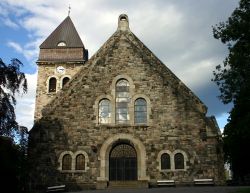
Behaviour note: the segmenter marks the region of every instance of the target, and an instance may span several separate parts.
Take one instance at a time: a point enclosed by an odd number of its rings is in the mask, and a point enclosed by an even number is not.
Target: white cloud
[[[26,74],[26,76],[28,83],[28,90],[27,94],[20,95],[16,97],[17,102],[16,109],[15,107],[17,122],[22,126],[26,126],[29,130],[32,128],[34,120],[34,112],[35,104],[36,88],[37,74]]]
[[[9,18],[3,18],[2,21],[5,25],[14,29],[18,29],[19,27],[19,25],[14,22]]]
[[[10,41],[6,44],[10,47],[11,47],[19,53],[22,53],[23,49],[22,48],[18,43],[11,41]]]
[[[145,44],[150,49],[188,86],[194,90],[198,90],[212,84],[210,80],[212,77],[212,72],[217,64],[221,63],[226,54],[226,48],[212,37],[212,30],[211,26],[221,21],[225,21],[236,6],[238,1],[219,0],[201,1],[191,0],[187,1],[165,0],[140,0],[136,1],[132,0],[123,1],[111,0],[71,0],[71,17],[86,47],[89,51],[91,57],[100,47],[114,32],[117,27],[117,21],[119,14],[124,13],[128,14],[130,23],[130,28]],[[8,24],[15,26],[15,24],[24,27],[30,40],[22,46],[19,42],[9,41],[8,45],[23,55],[32,63],[38,58],[39,46],[45,39],[62,21],[67,16],[69,1],[67,0],[54,1],[48,0],[2,0],[4,7],[3,15],[7,16],[12,12],[16,13],[17,19],[13,24]],[[29,114],[32,119],[31,107],[34,103],[30,103],[26,118]],[[24,99],[22,100],[25,104],[29,104]],[[222,112],[212,112],[220,114]],[[26,15],[23,13],[30,13]]]
[[[39,51],[38,50],[38,46],[37,42],[32,42],[28,43],[23,47],[18,43],[13,41],[9,41],[8,40],[7,45],[12,48],[18,53],[23,54],[25,58],[29,61],[30,61],[31,65],[32,63],[34,64]]]

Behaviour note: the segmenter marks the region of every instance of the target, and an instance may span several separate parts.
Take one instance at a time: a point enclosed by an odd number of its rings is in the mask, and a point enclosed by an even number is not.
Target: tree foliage
[[[231,165],[233,172],[234,178],[245,180],[247,175],[250,175],[250,159],[247,152],[250,147],[250,0],[241,0],[238,9],[237,7],[226,22],[221,22],[213,28],[214,38],[222,40],[220,41],[228,46],[229,53],[222,65],[218,65],[214,74],[214,80],[219,87],[221,93],[220,98],[224,104],[232,102],[234,106],[230,113],[229,121],[224,130],[224,148],[226,160],[231,163]]]
[[[28,175],[27,156],[28,135],[28,131],[26,127],[19,127],[18,134],[16,137],[18,137],[18,144],[14,143],[14,140],[9,137],[4,136],[0,136],[0,167],[1,191],[5,192],[6,193],[10,192],[11,193],[15,192],[18,193],[23,193],[27,192]],[[11,186],[10,184],[11,181]]]
[[[220,23],[213,28],[214,37],[221,40],[223,44],[227,44],[229,50],[229,54],[224,61],[223,65],[218,65],[216,68],[217,71],[214,71],[215,78],[214,79],[217,83],[220,89],[221,93],[220,97],[223,102],[226,103],[234,102],[239,95],[240,91],[243,90],[249,89],[250,73],[250,56],[249,52],[250,48],[250,0],[241,0],[239,7],[235,9],[228,21]]]
[[[6,65],[2,60],[0,57],[0,135],[11,136],[13,137],[13,132],[18,130],[18,124],[16,121],[15,111],[14,107],[16,104],[15,94],[18,93],[22,93],[20,92],[26,93],[27,91],[27,81],[24,73],[20,71],[20,68],[23,64],[17,59],[12,59],[10,64]]]
[[[26,127],[21,126],[20,127],[16,121],[15,111],[14,107],[16,103],[15,95],[19,93],[27,93],[27,81],[24,73],[20,71],[20,68],[23,64],[17,59],[13,59],[9,65],[5,64],[0,57],[0,169],[1,189],[5,192],[15,192],[20,193],[26,191],[27,177],[27,157],[28,135],[28,131]]]

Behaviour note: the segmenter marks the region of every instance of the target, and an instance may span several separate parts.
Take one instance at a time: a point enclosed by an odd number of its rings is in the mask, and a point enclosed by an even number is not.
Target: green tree
[[[11,193],[15,192],[18,193],[26,193],[27,191],[28,174],[27,159],[27,150],[28,132],[26,127],[20,127],[19,132],[16,136],[18,139],[18,144],[14,143],[14,140],[9,137],[5,136],[0,136],[0,180],[1,190],[6,193],[10,192]]]
[[[2,60],[0,57],[0,136],[5,135],[3,136],[8,136],[13,137],[15,131],[18,131],[18,124],[16,121],[15,111],[14,107],[16,104],[15,94],[21,92],[26,93],[27,91],[27,81],[24,73],[20,71],[20,68],[23,64],[17,59],[12,59],[10,64],[6,65]]]
[[[19,126],[16,121],[15,110],[14,106],[16,105],[15,94],[27,93],[27,81],[24,73],[19,70],[23,64],[17,59],[12,59],[10,64],[5,64],[0,57],[0,167],[1,189],[5,192],[26,192],[27,176],[27,154],[28,132],[27,127]],[[18,141],[17,144],[13,141]]]
[[[230,163],[233,171],[233,177],[243,182],[250,173],[250,159],[248,153],[250,146],[250,0],[240,0],[238,9],[236,8],[226,22],[222,22],[213,27],[214,38],[222,40],[220,41],[228,46],[229,53],[222,65],[217,65],[213,81],[215,81],[219,87],[221,94],[219,97],[224,104],[232,102],[234,105],[230,113],[230,116],[224,130],[224,149],[226,161]]]

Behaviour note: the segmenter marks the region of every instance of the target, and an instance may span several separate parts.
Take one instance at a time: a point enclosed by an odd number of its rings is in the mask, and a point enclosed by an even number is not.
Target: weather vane
[[[68,15],[69,17],[70,13],[71,8],[69,3],[68,11]]]

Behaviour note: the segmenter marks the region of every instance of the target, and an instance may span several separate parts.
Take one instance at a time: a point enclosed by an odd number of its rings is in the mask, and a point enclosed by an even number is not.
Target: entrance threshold
[[[108,188],[111,189],[131,189],[144,188],[148,188],[148,181],[143,181],[137,180],[139,181],[109,181],[108,184]]]

